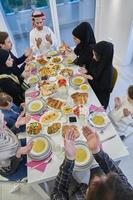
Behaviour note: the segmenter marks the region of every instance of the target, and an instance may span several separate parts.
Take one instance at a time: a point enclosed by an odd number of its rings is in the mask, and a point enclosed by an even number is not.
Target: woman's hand
[[[76,149],[75,146],[75,138],[76,140],[75,135],[75,130],[72,128],[71,127],[65,135],[64,142],[65,154],[66,158],[70,160],[74,160],[75,158]]]
[[[32,55],[32,50],[33,49],[29,48],[25,50],[25,56],[28,57]]]
[[[93,77],[91,75],[83,74],[82,75],[83,77],[90,80],[93,80]]]
[[[82,130],[83,130],[83,134],[85,137],[86,138],[88,147],[92,152],[94,154],[98,153],[100,150],[101,145],[100,142],[99,138],[97,134],[98,133],[96,133],[92,130],[93,129],[88,126],[84,126]]]
[[[84,67],[80,67],[80,69],[78,71],[82,74],[87,74],[88,72]]]
[[[23,147],[19,148],[16,154],[16,157],[19,158],[23,155],[27,155],[31,150],[33,145],[33,142],[28,143],[25,147]]]

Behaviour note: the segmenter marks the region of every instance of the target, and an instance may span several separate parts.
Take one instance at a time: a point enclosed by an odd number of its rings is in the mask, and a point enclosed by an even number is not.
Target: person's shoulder
[[[43,26],[43,30],[46,31],[52,32],[51,31],[53,30],[51,28],[47,26]]]
[[[30,32],[30,35],[34,34],[36,30],[35,29],[34,27]]]

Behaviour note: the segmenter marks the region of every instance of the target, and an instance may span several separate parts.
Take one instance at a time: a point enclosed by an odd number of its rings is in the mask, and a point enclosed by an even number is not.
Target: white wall
[[[102,40],[106,40],[111,42],[114,44],[115,50],[115,57],[121,64],[125,65],[130,64],[133,54],[133,30],[132,32],[133,26],[133,0],[97,0],[96,3],[96,10],[95,29],[95,33],[97,40],[98,41]]]

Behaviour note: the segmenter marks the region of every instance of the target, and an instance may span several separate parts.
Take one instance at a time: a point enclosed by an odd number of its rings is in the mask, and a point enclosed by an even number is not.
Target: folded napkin
[[[95,105],[91,104],[89,108],[89,112],[96,112],[94,111],[99,112],[105,112],[105,109],[101,106],[99,107]]]
[[[37,121],[41,120],[40,119],[40,115],[32,115],[31,118]]]
[[[41,172],[44,172],[47,166],[47,165],[51,160],[50,156],[49,158],[39,161],[33,160],[29,161],[26,165],[26,166],[32,168],[30,169],[35,169]]]

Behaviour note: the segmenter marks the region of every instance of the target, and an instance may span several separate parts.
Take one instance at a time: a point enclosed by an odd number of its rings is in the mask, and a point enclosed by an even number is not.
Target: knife
[[[101,143],[103,143],[114,138],[115,137],[117,136],[115,135],[112,136],[101,141]]]

